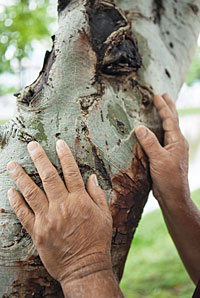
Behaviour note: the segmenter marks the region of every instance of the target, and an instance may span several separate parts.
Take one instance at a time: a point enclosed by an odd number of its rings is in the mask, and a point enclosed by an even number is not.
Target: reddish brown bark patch
[[[126,171],[120,173],[114,177],[112,177],[112,181],[113,189],[111,197],[112,201],[110,204],[110,208],[113,218],[113,227],[112,250],[112,255],[113,269],[119,281],[122,276],[126,259],[134,233],[138,224],[151,187],[151,181],[147,164],[147,159],[142,150],[137,143],[134,149],[134,157],[130,166]]]

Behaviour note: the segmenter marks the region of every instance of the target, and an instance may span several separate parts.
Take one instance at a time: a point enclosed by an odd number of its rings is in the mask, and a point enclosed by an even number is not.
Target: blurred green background
[[[194,286],[190,280],[178,256],[175,248],[170,238],[163,220],[160,209],[144,214],[137,231],[129,253],[121,286],[126,298],[160,298],[191,297],[194,290]],[[29,73],[34,71],[29,65],[31,60],[35,61],[38,53],[43,57],[46,49],[51,47],[51,40],[50,36],[54,33],[57,27],[56,16],[56,0],[1,0],[0,9],[0,104],[4,99],[6,105],[6,95],[17,91],[27,83],[22,77],[23,73],[26,79],[27,73],[26,68],[31,68]],[[190,143],[191,150],[190,157],[191,164],[196,169],[200,160],[200,137],[198,128],[200,123],[200,102],[192,99],[193,95],[190,96],[189,90],[195,90],[195,92],[200,92],[200,48],[198,45],[195,55],[186,78],[185,90],[187,90],[187,95],[182,94],[180,97],[190,97],[186,104],[184,100],[180,101],[179,109],[180,121],[182,128]],[[200,184],[193,184],[192,190],[197,189],[192,192],[192,197],[197,204],[200,205]],[[8,118],[0,116],[0,124],[4,124]],[[194,173],[190,181],[193,182],[195,175],[200,175]],[[195,122],[193,129],[188,125]],[[153,204],[152,199],[149,204]],[[39,47],[43,44],[43,48]],[[36,73],[39,72],[37,68]],[[194,130],[196,133],[194,137]]]
[[[52,27],[56,20],[56,0],[1,0],[0,3],[0,75],[7,73],[18,75],[22,68],[26,58],[31,58],[34,48],[34,41],[40,41],[44,43],[44,40],[50,47],[51,41],[51,34],[55,31]],[[0,81],[0,96],[7,93],[16,91],[16,86],[14,82],[8,86]]]
[[[180,260],[176,250],[169,235],[160,210],[158,209],[143,216],[135,235],[128,257],[126,264],[123,278],[121,282],[121,288],[126,298],[141,298],[145,297],[154,298],[175,298],[179,297],[184,298],[191,298],[195,288],[195,286],[189,278]],[[192,193],[192,198],[200,208],[200,189]]]

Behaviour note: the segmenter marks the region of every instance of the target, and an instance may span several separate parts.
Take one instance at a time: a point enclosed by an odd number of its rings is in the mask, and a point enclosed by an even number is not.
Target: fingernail
[[[142,138],[144,138],[147,134],[147,129],[144,127],[139,127],[136,129],[136,133],[137,137]]]
[[[97,188],[99,185],[96,175],[94,175],[93,178],[93,182]]]
[[[29,152],[34,153],[36,150],[37,152],[37,150],[39,147],[37,142],[33,141],[34,142],[30,142],[27,147]]]
[[[57,148],[60,150],[66,150],[66,146],[64,141],[62,140],[58,140],[56,144]]]
[[[9,201],[13,199],[15,196],[15,191],[13,189],[9,189],[7,195],[8,193],[8,197]]]
[[[9,162],[7,166],[7,168],[8,172],[13,173],[16,171],[17,167],[17,166],[16,162]]]

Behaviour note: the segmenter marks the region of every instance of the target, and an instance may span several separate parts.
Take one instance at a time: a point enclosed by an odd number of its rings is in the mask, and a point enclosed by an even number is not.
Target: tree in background
[[[51,25],[55,20],[51,12],[55,5],[54,0],[11,0],[11,2],[3,4],[0,4],[0,75],[7,73],[14,74],[20,73],[23,67],[22,63],[22,59],[27,57],[31,59],[31,57],[33,50],[33,41],[35,40],[42,41],[47,39],[50,44],[50,32],[54,31],[49,29]],[[186,84],[191,85],[196,81],[200,80],[200,49],[198,47],[186,78]],[[16,92],[14,84],[8,87],[4,84],[0,83],[0,96],[1,96],[7,93]]]
[[[48,14],[48,9],[50,9],[52,5],[49,0],[12,0],[10,5],[0,5],[0,75],[5,72],[12,73],[16,72],[16,67],[20,72],[21,66],[21,62],[24,57],[30,57],[33,49],[33,45],[32,44],[33,40],[42,40],[45,38],[50,36],[50,25],[54,20],[54,18]],[[7,89],[1,82],[0,87],[0,96],[3,94],[13,90],[13,88]]]
[[[59,18],[59,28],[54,39],[52,52],[46,54],[43,68],[37,80],[17,95],[17,115],[0,130],[0,182],[1,202],[0,219],[1,223],[0,238],[0,294],[4,297],[11,295],[39,297],[63,297],[58,284],[47,274],[40,261],[30,238],[13,213],[7,199],[7,190],[14,185],[6,173],[6,164],[13,159],[21,164],[38,185],[42,187],[40,179],[27,154],[26,145],[33,140],[39,141],[57,169],[61,173],[60,165],[55,153],[55,144],[59,137],[67,141],[75,156],[85,181],[91,173],[96,173],[103,188],[106,192],[113,218],[112,261],[116,277],[120,280],[132,238],[141,216],[151,185],[147,160],[134,135],[134,129],[139,124],[145,124],[157,134],[158,138],[162,141],[162,132],[159,118],[153,106],[152,101],[154,92],[159,93],[168,92],[172,98],[176,97],[185,77],[196,46],[200,20],[199,16],[200,2],[192,0],[187,2],[151,0],[116,0],[116,7],[112,1],[94,0],[60,0],[58,4]]]

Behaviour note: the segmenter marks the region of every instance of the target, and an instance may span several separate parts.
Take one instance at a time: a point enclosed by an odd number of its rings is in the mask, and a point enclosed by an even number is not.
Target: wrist
[[[70,280],[64,281],[62,282],[61,286],[65,297],[69,298],[70,297],[77,298],[81,297],[88,298],[94,297],[103,298],[107,297],[112,298],[122,298],[124,297],[122,293],[111,269],[107,270],[106,270],[95,272],[94,272],[85,277],[69,281]]]
[[[76,261],[69,265],[67,265],[59,280],[60,284],[66,284],[86,277],[94,274],[95,273],[103,271],[111,271],[112,273],[111,256],[109,255],[105,255],[101,253],[94,253],[92,254],[77,258]]]
[[[162,212],[170,214],[172,216],[176,216],[183,213],[187,210],[190,209],[191,204],[193,204],[192,200],[191,200],[189,188],[188,190],[184,192],[180,190],[179,192],[173,193],[170,194],[159,198],[158,201],[160,207],[162,211]]]
[[[88,258],[84,258],[84,262],[82,259],[79,264],[70,269],[70,273],[68,273],[60,282],[65,297],[82,297],[87,298],[95,297],[102,298],[106,297],[115,298],[119,297],[120,298],[124,297],[120,289],[118,284],[112,271],[111,260],[110,255],[109,258],[100,257],[96,255],[93,255]]]
[[[186,181],[178,184],[181,186],[178,186],[175,182],[170,188],[170,185],[166,186],[165,190],[166,191],[162,192],[157,189],[153,187],[153,192],[154,196],[157,200],[160,206],[160,207],[164,208],[175,209],[180,208],[180,206],[182,206],[187,205],[190,200],[191,202],[189,185],[188,181]]]

